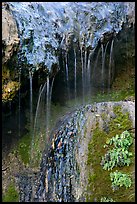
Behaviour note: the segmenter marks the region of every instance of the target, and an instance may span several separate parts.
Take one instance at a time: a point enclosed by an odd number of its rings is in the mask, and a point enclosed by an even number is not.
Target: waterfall
[[[84,93],[88,94],[87,93],[87,82],[86,79],[87,81],[86,75],[87,77],[87,51],[85,47],[84,60]]]
[[[104,48],[103,44],[101,44],[102,56],[102,75],[101,73],[102,77],[102,88],[104,94],[104,88],[105,86],[104,81],[104,77],[105,65],[105,61],[106,53],[109,42],[110,41],[108,41],[105,47],[105,51],[104,52]]]
[[[102,90],[104,94],[104,48],[103,44],[101,44],[102,56],[102,69],[101,73],[102,83]]]
[[[34,143],[33,127],[33,90],[32,83],[33,75],[31,71],[29,71],[29,75],[30,87],[30,134],[32,135],[31,146],[31,155],[30,156],[32,160],[32,151]]]
[[[87,88],[89,95],[91,92],[91,60],[90,62],[91,58],[91,57],[93,53],[91,50],[90,53],[88,57],[88,62],[87,69],[87,73],[85,74],[87,74],[86,78]]]
[[[50,89],[50,94],[49,101],[49,105],[51,105],[52,92],[54,82],[55,78],[56,77],[53,77]]]
[[[68,100],[70,100],[70,93],[69,80],[68,66],[68,65],[67,52],[65,55],[65,62],[66,74],[67,88]]]
[[[76,88],[77,80],[77,63],[76,54],[76,50],[74,49],[75,63],[74,76],[74,87],[75,99],[76,101],[77,93],[77,86]]]
[[[33,75],[31,71],[29,71],[29,75],[30,85],[30,124],[31,130],[32,132],[33,122],[33,94],[32,81]]]
[[[47,83],[46,81],[43,86],[43,87],[42,89],[42,84],[39,89],[39,93],[37,105],[36,110],[34,124],[34,136],[35,136],[36,122],[37,122],[38,112],[40,104],[40,102],[42,94],[43,93],[46,86],[46,82]]]
[[[83,100],[83,104],[84,102],[85,93],[84,90],[84,65],[83,58],[83,54],[82,45],[80,48],[81,54],[81,58],[82,72],[82,86]]]
[[[110,91],[110,86],[112,78],[114,73],[112,72],[114,72],[112,62],[113,53],[113,49],[114,39],[112,39],[110,50],[110,54],[109,65],[109,70],[108,83],[108,91]],[[112,77],[111,78],[111,76],[112,76]]]
[[[19,131],[19,138],[21,134],[20,132],[21,128],[21,117],[20,119],[21,115],[21,96],[20,87],[19,89],[19,93],[18,97],[19,99],[18,104],[19,102],[18,106],[19,104],[19,113],[18,117]],[[19,85],[21,85],[21,68],[19,68]]]
[[[101,50],[101,48],[99,48],[96,58],[95,63],[93,68],[92,77],[92,81],[95,77],[95,74],[98,62],[98,60]]]
[[[49,134],[49,115],[50,117],[49,112],[49,106],[50,92],[49,78],[49,76],[47,76],[47,82],[46,91],[47,89],[46,94],[46,140],[44,141],[48,140]]]

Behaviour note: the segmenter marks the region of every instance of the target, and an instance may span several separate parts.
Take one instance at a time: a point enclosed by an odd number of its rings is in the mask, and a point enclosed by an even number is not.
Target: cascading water
[[[74,54],[75,58],[73,59],[75,59],[74,66],[75,64],[74,73],[74,87],[75,99],[76,101],[77,93],[77,60],[76,51],[74,48]]]
[[[110,86],[111,80],[113,79],[114,73],[114,72],[113,68],[114,70],[112,62],[113,58],[113,51],[114,39],[112,39],[110,50],[110,55],[109,64],[109,68],[108,81],[108,91],[110,91]],[[111,76],[112,73],[112,78]]]
[[[102,54],[102,90],[104,94],[104,85],[105,87],[104,82],[104,75],[105,67],[105,63],[106,53],[109,42],[110,41],[108,41],[105,47],[105,51],[104,52],[104,48],[103,44],[101,44]]]
[[[70,101],[70,94],[69,81],[69,75],[68,62],[68,58],[67,60],[68,57],[66,52],[65,57],[65,62],[66,74],[67,88],[68,101],[69,99]]]
[[[47,84],[46,91],[47,89],[46,94],[46,136],[45,141],[49,139],[49,119],[50,121],[49,114],[49,106],[50,100],[49,102],[50,96],[50,89],[49,80],[49,76],[47,76]]]
[[[98,63],[99,57],[101,52],[101,48],[99,48],[95,61],[92,74],[92,81],[95,77],[95,74]]]
[[[29,72],[29,76],[30,86],[30,134],[32,135],[31,146],[31,151],[33,150],[34,142],[33,126],[33,74],[30,70]],[[31,153],[31,160],[33,158],[32,154],[34,153],[32,152]]]
[[[83,103],[84,105],[85,94],[84,90],[85,92],[84,87],[84,64],[83,57],[83,53],[82,46],[80,50],[81,52],[81,60],[82,70],[81,74],[82,72],[82,87],[83,99]]]
[[[20,48],[21,62],[28,70],[31,66],[33,73],[43,67],[49,73],[43,86],[40,87],[34,122],[34,131],[33,128],[33,93],[32,82],[33,76],[31,71],[29,71],[30,89],[30,124],[32,135],[32,141],[31,152],[34,152],[34,141],[36,133],[36,125],[38,121],[38,114],[40,107],[42,108],[42,103],[46,105],[44,114],[45,118],[45,133],[44,144],[50,140],[50,110],[54,77],[50,86],[50,77],[53,71],[53,65],[59,65],[59,50],[63,49],[65,53],[65,77],[67,85],[68,99],[70,99],[70,78],[69,55],[68,51],[72,41],[72,35],[75,35],[75,41],[80,48],[80,52],[74,51],[74,87],[75,99],[77,96],[77,74],[78,70],[81,70],[81,76],[83,105],[85,102],[85,96],[87,91],[91,92],[91,80],[97,71],[99,57],[102,53],[102,66],[100,71],[99,69],[99,78],[101,78],[101,85],[104,93],[105,65],[105,59],[109,41],[107,42],[105,48],[102,42],[95,61],[92,65],[93,66],[92,77],[91,76],[91,58],[94,48],[97,46],[101,36],[106,33],[115,31],[117,34],[120,30],[125,18],[125,4],[114,2],[31,2],[9,2],[12,12],[17,22],[20,36],[21,44]],[[76,142],[78,129],[77,119],[73,116],[71,120],[64,123],[54,135],[51,148],[46,156],[42,158],[41,169],[39,180],[39,185],[32,199],[32,188],[30,187],[29,178],[27,181],[28,188],[24,187],[23,191],[28,195],[20,198],[20,201],[28,201],[32,200],[36,201],[65,202],[71,202],[76,200],[74,193],[76,192],[78,181],[78,168],[75,159]],[[113,47],[114,41],[112,40],[110,49],[109,72],[109,87],[110,85],[112,67]],[[81,112],[81,125],[85,122]],[[84,134],[84,130],[80,130],[79,134]],[[115,15],[119,17],[117,21]],[[19,102],[19,112],[20,110],[20,100]],[[77,63],[81,64],[80,68]],[[76,117],[80,114],[76,113]]]
[[[21,134],[21,132],[20,134],[21,124],[21,117],[20,119],[21,115],[21,92],[19,88],[19,98],[18,96],[19,100],[19,114],[18,118],[19,122],[18,121],[19,127],[19,138]],[[19,84],[21,84],[21,68],[19,68]]]
[[[85,50],[84,57],[84,93],[86,93],[87,83],[86,83],[87,69],[87,50]]]
[[[104,94],[104,48],[103,44],[101,44],[102,56],[102,69],[101,73],[102,83],[102,91]]]

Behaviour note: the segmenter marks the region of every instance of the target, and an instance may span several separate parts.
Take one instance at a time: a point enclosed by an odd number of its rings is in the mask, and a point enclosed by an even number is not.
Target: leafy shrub
[[[126,186],[124,187],[129,188],[131,186],[132,182],[128,174],[122,173],[117,170],[116,171],[112,173],[111,171],[110,176],[112,183],[112,187],[113,191],[117,190],[119,187]]]
[[[110,144],[111,146],[113,143],[116,148],[120,148],[124,149],[124,150],[129,148],[129,146],[133,143],[133,139],[131,135],[131,132],[130,134],[127,130],[122,133],[123,134],[118,135],[118,134],[114,137],[113,137],[109,140],[107,140],[107,144]]]
[[[126,165],[129,166],[131,162],[130,156],[131,158],[132,154],[132,153],[128,151],[129,147],[133,142],[133,139],[131,135],[128,131],[125,131],[121,133],[123,134],[118,135],[118,134],[110,139],[106,141],[107,146],[108,145],[112,145],[113,144],[115,148],[111,149],[113,150],[108,150],[106,154],[102,158],[101,163],[100,163],[104,170],[112,170],[115,166],[118,167],[118,166],[121,167]]]
[[[128,158],[132,156],[132,153],[127,151],[128,150],[125,150],[121,148],[113,148],[113,149],[108,151],[105,155],[106,156],[102,157],[101,163],[100,163],[104,170],[111,170],[116,166],[117,168],[117,166],[121,167],[126,165],[129,166],[131,162],[131,160],[132,159]]]

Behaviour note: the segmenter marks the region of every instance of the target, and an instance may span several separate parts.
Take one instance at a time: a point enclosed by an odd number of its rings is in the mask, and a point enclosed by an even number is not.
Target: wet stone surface
[[[16,176],[19,188],[20,196],[20,202],[75,202],[79,201],[81,202],[85,201],[86,197],[86,186],[88,182],[86,161],[87,161],[88,144],[92,137],[92,131],[96,126],[97,122],[99,124],[99,128],[108,131],[108,123],[111,117],[115,118],[113,110],[114,106],[121,106],[123,111],[128,111],[133,122],[133,128],[135,119],[134,110],[134,102],[122,102],[109,102],[95,103],[92,105],[87,105],[80,108],[74,112],[68,115],[58,126],[51,135],[52,140],[49,149],[44,151],[39,171],[35,172],[25,170],[26,174],[20,174]],[[104,109],[107,114],[108,115],[104,118],[100,116],[104,113]]]
[[[27,202],[31,201],[36,202],[71,202],[76,201],[76,190],[79,180],[79,173],[78,164],[75,157],[75,154],[77,146],[77,141],[81,131],[82,130],[86,120],[84,116],[84,111],[88,109],[84,107],[80,110],[78,110],[74,113],[65,121],[63,123],[54,133],[50,148],[49,147],[48,153],[44,154],[42,159],[40,172],[35,175],[22,175],[18,176],[18,183],[20,191],[20,202]]]

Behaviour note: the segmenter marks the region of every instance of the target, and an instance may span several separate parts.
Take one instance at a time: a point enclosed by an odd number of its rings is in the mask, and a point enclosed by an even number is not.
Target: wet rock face
[[[97,44],[100,38],[104,33],[108,32],[112,32],[114,29],[117,34],[121,28],[122,24],[126,19],[126,15],[128,16],[129,11],[127,5],[122,2],[109,2],[91,2],[93,3],[87,2],[45,2],[10,2],[9,5],[17,22],[20,38],[20,59],[23,63],[25,62],[30,65],[32,70],[34,71],[38,69],[42,66],[44,66],[50,71],[52,70],[52,66],[56,64],[57,65],[59,64],[58,59],[58,50],[61,48],[67,52],[72,42],[79,45],[81,49],[86,49],[88,48],[93,49]],[[134,10],[134,4],[130,10],[130,11]]]
[[[100,129],[103,130],[108,131],[108,123],[110,119],[116,117],[112,109],[117,106],[121,106],[123,112],[129,112],[130,118],[133,123],[133,129],[135,126],[135,103],[131,101],[126,101],[124,102],[109,102],[95,103],[91,105],[87,105],[80,108],[70,115],[60,125],[55,131],[52,135],[52,140],[50,148],[43,154],[42,161],[40,167],[40,171],[37,175],[36,178],[28,176],[20,177],[19,181],[19,185],[21,190],[20,195],[20,202],[27,202],[31,201],[38,202],[81,202],[86,201],[87,190],[86,188],[88,184],[88,171],[87,167],[88,147],[89,141],[91,141],[93,131],[98,123]],[[107,113],[105,120],[103,117],[103,113]]]
[[[3,3],[2,6],[2,62],[4,63],[8,61],[11,57],[14,51],[16,51],[19,43],[18,31],[16,23],[10,10],[9,9],[8,5],[5,3]]]

